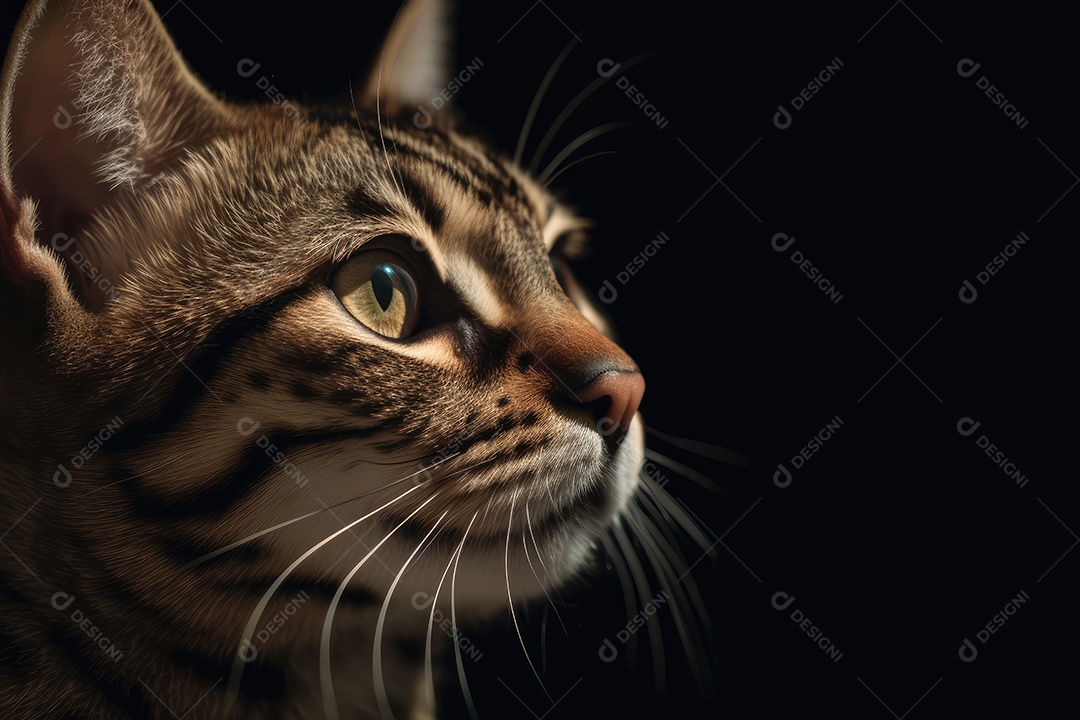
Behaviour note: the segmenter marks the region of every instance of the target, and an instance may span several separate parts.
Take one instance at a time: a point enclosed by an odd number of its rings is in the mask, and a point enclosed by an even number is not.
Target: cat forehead
[[[281,119],[271,110],[250,107],[240,130],[209,139],[202,150],[195,149],[173,188],[181,194],[197,193],[211,203],[215,196],[230,196],[228,204],[244,203],[253,211],[252,219],[274,213],[272,202],[250,202],[264,196],[282,208],[293,202],[307,204],[344,199],[350,215],[373,226],[423,239],[453,240],[450,225],[482,237],[496,227],[503,231],[513,226],[517,234],[538,235],[549,248],[559,235],[585,223],[532,176],[478,138],[437,128],[417,130],[410,121],[389,121],[361,110],[360,114],[326,119],[316,115],[304,124]]]
[[[482,233],[485,225],[518,225],[522,229],[545,230],[553,219],[566,212],[549,192],[522,169],[496,153],[489,145],[476,138],[433,130],[389,132],[390,145],[375,150],[382,151],[389,177],[398,191],[406,196],[412,205],[421,211],[429,228],[438,235],[449,223],[466,226],[458,230]]]

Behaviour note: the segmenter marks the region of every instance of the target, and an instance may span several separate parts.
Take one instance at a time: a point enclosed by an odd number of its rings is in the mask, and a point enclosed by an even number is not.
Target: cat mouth
[[[466,539],[470,548],[503,552],[508,537],[528,537],[530,542],[542,545],[572,533],[576,534],[587,528],[593,531],[601,531],[612,521],[616,512],[614,495],[604,480],[590,483],[582,492],[555,505],[546,492],[541,491],[530,501],[516,502],[507,497],[505,504],[481,491],[454,494],[440,506],[437,498],[424,510],[430,510],[430,516],[412,515],[404,509],[385,512],[382,519],[384,526],[398,528],[395,532],[406,544],[419,542],[429,535],[434,522],[446,509],[454,513],[431,540],[433,546],[450,554]]]

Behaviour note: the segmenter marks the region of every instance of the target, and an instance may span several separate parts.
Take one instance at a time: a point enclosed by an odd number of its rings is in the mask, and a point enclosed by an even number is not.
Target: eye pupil
[[[373,294],[381,309],[385,312],[389,307],[393,298],[393,281],[391,276],[393,271],[390,267],[383,265],[375,268],[371,278],[372,290]]]
[[[390,251],[377,248],[357,252],[338,267],[329,278],[331,288],[343,307],[353,318],[373,332],[390,339],[404,339],[410,336],[419,321],[418,292],[409,264],[399,255]]]

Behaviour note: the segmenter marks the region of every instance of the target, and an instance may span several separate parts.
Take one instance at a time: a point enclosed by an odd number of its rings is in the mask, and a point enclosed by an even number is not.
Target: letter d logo
[[[971,77],[981,66],[980,64],[975,62],[969,58],[963,58],[958,63],[956,67],[958,74],[962,77]]]
[[[255,660],[258,654],[257,650],[249,640],[243,639],[238,649],[238,655],[242,661],[246,663]]]
[[[64,130],[70,127],[72,123],[72,116],[68,110],[62,105],[57,107],[57,112],[54,114],[53,123],[57,129]]]
[[[239,61],[237,65],[237,72],[240,76],[245,78],[250,77],[258,71],[261,65],[248,58],[244,58]]]
[[[964,436],[970,436],[981,426],[981,422],[978,422],[969,417],[962,417],[957,424],[957,431]]]
[[[599,290],[598,295],[599,299],[605,304],[610,304],[614,302],[618,295],[617,289],[607,280],[605,280],[602,288]]]
[[[614,644],[611,643],[610,640],[605,638],[598,652],[600,659],[605,662],[609,663],[615,660],[618,655],[618,651]]]
[[[782,233],[777,233],[772,237],[771,244],[774,250],[778,252],[783,252],[789,248],[795,241],[795,238],[781,232]]]
[[[779,591],[772,596],[771,603],[774,608],[781,611],[785,610],[794,602],[795,597],[783,591]]]
[[[418,106],[418,111],[414,114],[413,123],[419,129],[428,129],[432,123],[432,115],[422,106]]]
[[[782,104],[777,106],[777,113],[774,114],[773,123],[777,128],[783,130],[789,128],[792,122],[792,117],[790,114]]]
[[[972,304],[977,298],[978,293],[976,288],[969,281],[965,279],[958,293],[960,301],[966,304]]]
[[[972,662],[977,658],[978,652],[977,648],[971,643],[969,639],[965,638],[958,651],[958,655],[962,661],[968,663]]]
[[[261,424],[248,417],[244,417],[239,420],[236,427],[239,434],[243,436],[249,436],[262,425]]]
[[[53,481],[56,486],[62,488],[66,488],[71,484],[72,478],[71,474],[63,464],[58,464],[58,469],[54,474]]]
[[[57,591],[52,597],[52,604],[55,609],[62,611],[66,610],[74,601],[74,596],[62,591]]]
[[[777,487],[784,488],[788,487],[791,484],[792,476],[783,463],[780,463],[777,470],[773,476],[774,483]]]

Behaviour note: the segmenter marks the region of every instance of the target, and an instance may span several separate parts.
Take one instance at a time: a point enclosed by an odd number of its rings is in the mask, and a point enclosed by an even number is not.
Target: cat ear
[[[225,123],[226,109],[193,76],[181,59],[148,0],[32,0],[25,9],[9,49],[0,84],[0,199],[5,221],[0,223],[0,257],[8,258],[0,271],[17,272],[34,239],[4,229],[15,225],[26,200],[33,200],[37,208],[38,243],[69,254],[89,221],[126,196],[137,194],[190,144]],[[143,248],[141,239],[129,239],[125,247],[83,247],[80,253],[113,283]],[[84,281],[83,300],[92,308],[104,300]],[[72,283],[78,290],[85,273],[72,272]]]
[[[378,107],[383,115],[393,115],[412,108],[420,108],[434,98],[445,86],[452,72],[453,52],[453,33],[451,28],[452,2],[448,0],[406,0],[397,13],[381,50],[376,57],[359,97],[361,103],[370,108]]]

